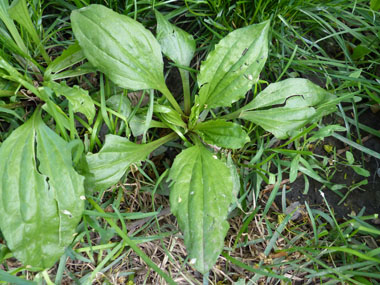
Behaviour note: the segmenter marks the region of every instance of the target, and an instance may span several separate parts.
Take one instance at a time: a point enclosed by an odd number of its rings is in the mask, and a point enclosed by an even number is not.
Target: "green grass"
[[[179,284],[230,284],[239,280],[251,285],[264,280],[269,283],[298,281],[304,284],[310,281],[323,284],[380,284],[380,230],[371,223],[377,216],[366,216],[362,210],[346,220],[335,215],[334,206],[321,196],[322,205],[302,204],[300,208],[301,217],[292,222],[292,213],[286,214],[289,191],[287,178],[304,180],[304,194],[314,190],[309,187],[312,181],[319,181],[321,193],[332,191],[345,203],[347,188],[340,189],[334,181],[334,176],[343,164],[352,167],[346,160],[345,151],[357,152],[355,165],[364,167],[365,155],[380,158],[380,153],[362,145],[364,136],[380,137],[379,130],[362,122],[362,117],[380,102],[380,13],[369,9],[369,1],[277,1],[269,0],[247,1],[89,1],[81,0],[57,1],[28,1],[28,10],[38,40],[20,22],[11,20],[5,6],[0,6],[0,56],[20,73],[31,85],[40,83],[48,61],[61,55],[63,50],[74,44],[69,17],[71,11],[93,3],[99,3],[138,20],[151,29],[155,28],[154,8],[167,15],[169,19],[193,35],[197,41],[197,53],[192,65],[194,75],[200,64],[221,38],[234,29],[269,19],[272,27],[269,58],[259,84],[253,87],[249,97],[253,97],[269,83],[292,77],[308,78],[339,96],[347,96],[329,123],[346,127],[348,131],[339,133],[323,128],[327,123],[319,122],[305,129],[286,141],[278,141],[253,124],[245,124],[252,141],[240,152],[233,152],[232,157],[239,167],[241,186],[238,203],[231,206],[230,220],[231,228],[226,239],[225,250],[208,276],[202,277],[193,270],[187,258],[181,234],[174,219],[170,214],[168,200],[167,170],[171,162],[170,152],[179,152],[178,143],[169,143],[139,168],[135,168],[117,185],[106,191],[96,194],[87,204],[82,221],[78,227],[78,235],[54,268],[43,272],[24,266],[15,260],[4,243],[0,243],[0,283],[27,284],[25,280],[59,284],[84,284],[92,281],[104,284],[125,284],[133,280],[138,284],[156,284],[173,282]],[[113,110],[104,103],[113,94],[126,92],[117,88],[107,79],[97,75],[85,75],[67,71],[62,75],[70,86],[79,85],[89,90],[99,110],[92,125],[71,111],[65,100],[57,97],[54,101],[75,125],[68,131],[46,114],[45,121],[68,141],[76,138],[83,139],[86,151],[95,152],[101,148],[105,134],[125,134],[131,131],[125,121],[132,122],[119,110]],[[9,75],[0,67],[0,133],[0,143],[29,117],[40,100],[20,84],[9,81]],[[332,145],[332,151],[323,155],[314,154],[315,150],[328,144],[322,139],[332,137],[345,144],[343,149]],[[173,75],[176,66],[167,61],[166,66],[169,77]],[[134,109],[132,114],[142,115],[142,98]],[[163,135],[159,131],[148,132],[147,141]],[[234,111],[246,103],[244,99],[233,106]],[[221,108],[214,113],[228,115],[225,109]],[[348,190],[359,191],[354,184]],[[78,64],[68,68],[75,70]]]

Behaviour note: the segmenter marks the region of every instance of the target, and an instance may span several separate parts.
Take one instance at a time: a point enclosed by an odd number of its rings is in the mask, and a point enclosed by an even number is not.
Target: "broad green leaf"
[[[75,230],[84,209],[84,198],[83,177],[77,174],[72,167],[71,150],[67,142],[46,126],[40,116],[39,109],[26,123],[17,129],[5,140],[0,149],[0,171],[1,175],[0,192],[0,212],[0,227],[9,247],[17,258],[26,265],[43,268],[49,268],[56,262],[63,253],[66,246],[71,243],[75,234]]]
[[[88,168],[84,174],[86,178],[85,182],[88,190],[95,191],[103,190],[117,183],[128,170],[132,164],[139,164],[143,159],[144,161],[152,151],[165,142],[165,137],[147,144],[138,144],[131,142],[126,138],[114,135],[107,135],[105,143],[101,150],[95,154],[88,154],[86,157]]]
[[[242,109],[245,110],[257,109],[267,107],[272,107],[273,105],[284,104],[289,97],[298,95],[302,97],[308,106],[312,106],[316,105],[324,100],[330,93],[325,90],[317,85],[306,79],[300,78],[292,78],[271,84],[267,87],[261,92],[248,104]]]
[[[161,14],[157,11],[155,11],[157,22],[157,33],[156,37],[161,46],[163,53],[173,61],[177,64],[185,66],[189,66],[194,54],[196,45],[194,38],[189,34],[183,30],[173,25]]]
[[[269,22],[267,21],[262,23],[241,28],[230,33],[217,44],[214,50],[208,56],[206,61],[202,62],[198,79],[200,101],[200,105],[205,108],[212,108],[224,106],[229,106],[244,96],[259,79],[259,75],[266,61],[268,54],[268,40]]]
[[[165,55],[177,64],[181,66],[190,66],[191,59],[192,59],[196,48],[196,44],[194,38],[189,34],[172,24],[161,14],[156,10],[157,28],[157,39],[161,45],[162,51]],[[184,100],[184,105],[185,113],[190,112],[190,98],[189,71],[184,69],[180,67],[179,70],[182,81]]]
[[[189,262],[194,265],[199,272],[205,274],[212,268],[224,246],[224,239],[229,227],[227,220],[228,208],[233,200],[233,184],[231,174],[226,164],[219,160],[210,152],[203,145],[199,144],[182,151],[176,158],[170,171],[169,180],[172,180],[170,196],[171,211],[177,217],[179,225],[184,234],[185,243],[189,256]]]
[[[241,109],[244,110],[273,107],[268,109],[249,111],[243,111],[239,117],[253,122],[259,125],[267,131],[273,133],[277,138],[282,139],[289,137],[292,132],[321,117],[335,111],[336,97],[318,86],[305,79],[288,79],[283,81],[271,84],[263,91],[251,102]],[[286,104],[282,107],[271,106],[278,104]]]
[[[94,4],[72,12],[71,19],[73,31],[83,51],[90,63],[104,73],[114,82],[121,87],[134,90],[149,89],[157,89],[161,91],[166,88],[163,72],[163,63],[160,45],[151,33],[136,21],[126,16],[117,13],[101,5]]]
[[[74,112],[79,112],[85,115],[90,123],[91,124],[95,115],[95,107],[93,101],[89,95],[88,91],[83,89],[78,86],[71,87],[67,86],[65,82],[55,83],[57,82],[49,81],[44,84],[55,92],[57,96],[64,96],[72,105]]]
[[[194,130],[206,143],[226,148],[237,149],[243,147],[245,143],[249,142],[250,140],[247,134],[240,125],[231,122],[227,122],[224,120],[219,119],[198,123],[194,129]]]
[[[273,133],[276,137],[280,139],[284,139],[291,135],[291,132],[300,128],[310,121],[316,114],[316,110],[312,107],[305,105],[303,100],[298,97],[293,97],[289,99],[284,107],[274,108],[266,110],[253,111],[249,111],[243,112],[239,117],[253,122],[259,125],[264,129],[269,132]]]

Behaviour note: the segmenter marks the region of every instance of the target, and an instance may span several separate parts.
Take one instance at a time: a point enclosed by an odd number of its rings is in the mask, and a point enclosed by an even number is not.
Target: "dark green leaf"
[[[354,60],[358,60],[367,55],[370,53],[371,53],[371,49],[370,49],[366,46],[362,44],[361,44],[357,46],[353,49],[352,58]]]
[[[245,95],[259,79],[259,75],[266,61],[268,53],[268,41],[269,21],[254,25],[252,25],[233,31],[224,38],[215,46],[215,50],[208,55],[206,61],[202,62],[198,79],[200,102],[201,107],[208,108],[213,108],[223,106],[229,106],[234,102],[245,96]]]
[[[226,220],[229,206],[233,200],[233,184],[230,172],[226,164],[219,160],[201,144],[183,150],[176,158],[170,171],[169,178],[172,182],[172,188],[170,194],[170,198],[171,210],[178,220],[180,227],[184,233],[185,243],[189,256],[189,262],[194,265],[197,270],[204,274],[211,269],[223,248],[224,244],[224,238],[229,227]]]
[[[36,111],[32,118],[12,133],[10,137],[3,143],[0,149],[0,171],[1,175],[0,192],[1,201],[0,206],[0,227],[9,247],[17,258],[26,265],[30,265],[35,267],[48,268],[54,264],[64,252],[65,247],[71,243],[75,234],[75,229],[81,217],[84,207],[84,199],[83,177],[77,174],[72,167],[71,152],[69,145],[53,131],[46,126],[40,116],[40,111]]]
[[[219,119],[198,123],[194,130],[206,143],[226,148],[237,149],[243,147],[245,143],[249,142],[250,140],[247,134],[240,125],[231,122],[227,122],[224,120]]]
[[[136,90],[145,89],[157,89],[161,91],[166,88],[163,72],[163,64],[160,45],[151,33],[139,23],[128,17],[117,13],[101,5],[94,4],[84,8],[73,11],[71,15],[71,20],[74,33],[83,51],[90,63],[106,75],[120,87]]]

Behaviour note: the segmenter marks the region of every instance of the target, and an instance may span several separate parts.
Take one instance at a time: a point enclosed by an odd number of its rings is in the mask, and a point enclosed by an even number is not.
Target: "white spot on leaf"
[[[191,264],[195,264],[196,262],[196,258],[192,258],[189,263]]]
[[[253,80],[253,76],[250,74],[249,73],[248,78],[251,82]]]
[[[63,212],[62,210],[63,214],[69,216],[71,218],[72,217],[72,213],[71,212],[67,210],[63,210]]]
[[[182,200],[180,196],[178,199],[178,203],[181,203]]]
[[[81,201],[82,200],[86,200],[86,198],[83,194],[82,196],[80,196]]]

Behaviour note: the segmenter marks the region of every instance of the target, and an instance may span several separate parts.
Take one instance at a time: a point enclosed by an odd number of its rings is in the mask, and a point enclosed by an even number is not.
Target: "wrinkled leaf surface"
[[[193,37],[189,34],[183,30],[170,23],[163,15],[156,11],[157,27],[157,39],[161,45],[162,51],[164,54],[176,63],[185,66],[189,66],[194,54],[195,50],[195,41]]]
[[[233,200],[233,185],[231,173],[225,163],[219,160],[209,151],[202,145],[196,145],[181,152],[176,158],[169,174],[169,179],[173,181],[170,196],[171,211],[177,217],[180,227],[184,234],[185,243],[189,256],[190,263],[193,264],[198,271],[204,274],[211,269],[223,248],[224,244],[224,238],[229,227],[228,223],[226,220],[229,206]]]
[[[163,73],[163,64],[160,45],[151,33],[136,21],[124,15],[119,14],[101,5],[94,4],[84,8],[73,11],[71,15],[71,20],[74,33],[83,51],[90,63],[104,73],[114,82],[121,87],[135,90],[148,89],[156,89],[161,90],[166,88]]]
[[[273,105],[284,104],[288,98],[297,95],[301,96],[308,106],[314,106],[323,101],[325,97],[329,95],[327,91],[317,85],[306,79],[300,78],[291,78],[279,82],[273,83],[269,85],[261,92],[248,104],[242,109],[244,110],[257,109],[267,107],[272,107]]]
[[[215,145],[226,148],[237,149],[243,147],[245,143],[249,142],[249,138],[247,134],[240,125],[230,122],[224,120],[219,119],[198,123],[194,130],[205,142],[210,144]]]
[[[89,190],[96,191],[104,190],[117,183],[126,172],[132,164],[137,164],[146,159],[149,154],[157,147],[158,140],[148,144],[138,144],[131,142],[126,138],[114,135],[107,135],[105,143],[101,150],[95,154],[88,154],[86,157],[88,168],[86,175],[86,186],[88,186]]]
[[[268,40],[269,22],[267,21],[262,23],[241,28],[230,33],[217,44],[214,49],[208,56],[206,61],[202,62],[198,79],[198,85],[201,87],[199,93],[201,106],[205,105],[204,108],[212,108],[224,106],[229,106],[244,96],[259,79],[259,75],[266,61],[268,53]]]
[[[0,149],[0,213],[0,227],[9,247],[17,258],[26,265],[43,268],[49,268],[56,262],[63,253],[66,246],[71,243],[75,235],[75,229],[81,217],[84,207],[83,196],[84,198],[83,177],[75,172],[72,166],[71,151],[67,143],[53,131],[46,126],[40,116],[40,111],[36,111],[32,118],[12,133],[9,138],[5,140]]]
[[[292,132],[321,117],[335,111],[336,108],[334,102],[336,97],[313,83],[305,79],[288,79],[283,81],[271,84],[263,91],[250,103],[243,108],[243,110],[249,110],[241,113],[240,118],[253,122],[259,125],[267,131],[273,133],[278,139],[284,139],[290,136]],[[251,109],[257,109],[259,108],[265,108],[267,109],[248,111]],[[274,106],[274,105],[284,104],[284,106]]]

